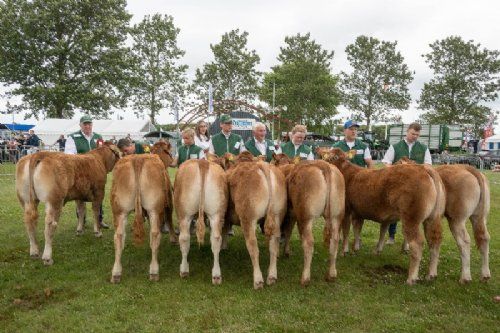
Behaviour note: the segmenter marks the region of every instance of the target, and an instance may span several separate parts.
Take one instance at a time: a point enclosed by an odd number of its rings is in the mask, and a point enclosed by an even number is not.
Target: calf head
[[[327,150],[326,151],[323,147],[319,153],[317,149],[317,152],[320,157],[321,155],[321,159],[327,162],[335,165],[338,167],[343,166],[341,165],[349,161],[347,156],[341,149],[337,148],[331,148]]]
[[[99,156],[102,160],[108,173],[111,171],[118,160],[122,157],[122,153],[117,146],[112,143],[108,141],[103,143],[103,145],[89,152],[89,154],[93,154]]]
[[[242,162],[254,162],[260,160],[256,157],[254,157],[254,155],[248,151],[245,151],[236,156],[235,161],[236,164]]]
[[[206,158],[209,162],[217,164],[223,168],[225,170],[227,170],[231,168],[235,163],[235,156],[229,153],[224,154],[222,157],[218,157],[217,155],[209,153],[206,153]]]
[[[171,154],[171,145],[169,142],[159,141],[155,143],[151,149],[151,153],[159,156],[165,166],[165,168],[168,168],[171,164],[173,160],[173,158]]]
[[[292,162],[292,161],[287,155],[282,153],[278,154],[273,153],[272,158],[271,164],[278,166],[283,165],[291,164]]]

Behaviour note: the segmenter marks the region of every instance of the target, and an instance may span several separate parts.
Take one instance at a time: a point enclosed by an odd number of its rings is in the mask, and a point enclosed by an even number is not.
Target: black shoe
[[[102,221],[100,221],[99,224],[100,228],[107,229],[109,229],[109,225],[105,223]]]

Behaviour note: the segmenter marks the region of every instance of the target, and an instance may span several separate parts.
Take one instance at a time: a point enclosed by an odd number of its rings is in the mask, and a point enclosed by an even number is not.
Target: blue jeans
[[[397,227],[397,222],[395,223],[390,224],[388,232],[389,233],[389,237],[393,239],[395,238],[396,231]]]

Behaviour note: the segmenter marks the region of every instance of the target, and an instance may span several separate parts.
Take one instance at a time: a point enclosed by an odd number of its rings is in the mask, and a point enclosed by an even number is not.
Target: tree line
[[[344,105],[356,119],[368,123],[393,120],[394,110],[407,110],[411,101],[408,87],[415,75],[397,48],[397,41],[385,41],[369,36],[359,36],[345,50],[351,68],[350,72],[332,73],[331,66],[335,52],[325,49],[313,39],[309,33],[286,36],[277,58],[277,64],[264,74],[257,70],[260,58],[256,51],[247,48],[248,32],[236,29],[223,34],[219,43],[209,45],[214,59],[197,69],[192,83],[186,76],[188,66],[181,62],[185,52],[178,45],[179,28],[175,26],[173,16],[157,14],[145,16],[141,22],[131,26],[125,0],[2,0],[0,4],[0,81],[8,88],[5,98],[20,96],[21,103],[7,105],[7,113],[26,111],[26,116],[71,118],[77,109],[99,118],[107,118],[114,108],[132,107],[137,116],[148,116],[154,124],[159,112],[172,108],[175,103],[185,108],[198,103],[207,103],[208,85],[212,86],[214,100],[237,99],[253,103],[273,104],[283,117],[312,127],[330,125],[339,105]],[[425,111],[421,120],[432,123],[468,124],[477,131],[496,113],[487,104],[497,99],[500,85],[500,59],[498,50],[489,50],[474,41],[466,41],[457,35],[430,43],[431,52],[422,55],[434,76],[424,84],[417,102],[419,108]]]

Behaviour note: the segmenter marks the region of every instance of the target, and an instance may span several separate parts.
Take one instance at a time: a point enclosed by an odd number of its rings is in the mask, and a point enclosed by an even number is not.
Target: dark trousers
[[[99,210],[99,214],[98,219],[99,217],[99,223],[102,223],[103,219],[103,212],[102,205],[101,205]],[[78,212],[78,208],[76,208],[76,214],[78,220],[79,217]],[[86,223],[86,216],[84,216],[84,223]]]
[[[389,233],[389,237],[393,239],[395,238],[396,231],[397,227],[397,222],[395,223],[390,224],[388,232]]]

